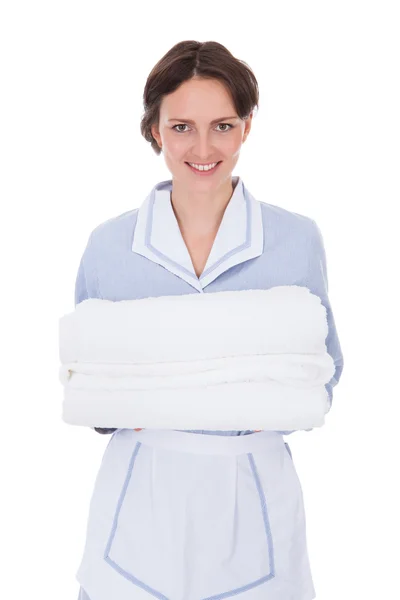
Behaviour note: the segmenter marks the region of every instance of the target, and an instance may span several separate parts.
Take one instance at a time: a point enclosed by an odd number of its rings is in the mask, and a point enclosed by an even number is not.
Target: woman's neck
[[[213,190],[212,194],[204,193],[197,193],[194,191],[181,188],[174,183],[171,195],[171,204],[176,218],[182,233],[184,232],[192,236],[199,237],[207,236],[217,232],[227,206],[234,191],[232,177],[217,190]]]

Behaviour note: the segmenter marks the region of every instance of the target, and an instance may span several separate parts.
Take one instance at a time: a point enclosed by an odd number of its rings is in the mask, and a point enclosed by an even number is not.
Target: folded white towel
[[[329,403],[325,385],[335,373],[334,362],[327,352],[325,341],[328,331],[326,310],[318,296],[314,295],[304,286],[276,286],[267,290],[249,290],[159,297],[115,302],[97,299],[89,299],[78,304],[74,312],[60,318],[60,379],[64,386],[63,419],[68,423],[95,427],[197,429],[263,429],[282,430],[305,429],[323,425]]]

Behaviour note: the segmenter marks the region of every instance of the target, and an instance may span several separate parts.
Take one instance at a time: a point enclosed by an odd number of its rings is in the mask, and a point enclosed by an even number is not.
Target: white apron
[[[308,558],[302,489],[288,448],[279,432],[265,431],[242,436],[219,436],[168,430],[145,429],[140,431],[120,429],[111,437],[102,461],[91,500],[84,554],[76,578],[91,600],[149,600],[153,597],[163,600],[218,600],[235,596],[244,600],[313,600],[315,593]]]

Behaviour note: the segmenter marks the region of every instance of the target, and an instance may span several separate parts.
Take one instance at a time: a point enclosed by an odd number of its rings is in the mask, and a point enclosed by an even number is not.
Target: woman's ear
[[[245,125],[242,142],[243,143],[245,142],[248,136],[251,129],[253,113],[252,111],[245,121]]]
[[[154,124],[151,127],[151,132],[153,137],[156,141],[160,148],[162,148],[161,136],[160,136],[158,127]]]

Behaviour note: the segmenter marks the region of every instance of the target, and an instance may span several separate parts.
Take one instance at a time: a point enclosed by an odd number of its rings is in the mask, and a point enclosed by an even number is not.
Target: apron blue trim
[[[291,458],[292,458],[292,455],[291,450],[288,443],[286,442],[285,441],[285,446]]]
[[[254,458],[252,453],[247,453],[248,458],[259,496],[264,524],[267,541],[271,570],[269,574],[257,580],[239,588],[216,595],[208,597],[201,600],[220,600],[251,589],[266,582],[275,577],[274,550],[270,525],[267,510],[267,503],[263,489],[261,484]],[[130,460],[124,484],[122,488],[114,517],[111,531],[104,554],[104,560],[120,574],[133,583],[147,592],[160,600],[170,600],[161,593],[139,580],[130,573],[123,569],[109,557],[109,553],[117,530],[119,514],[127,491],[132,474],[135,462],[142,443],[138,442],[135,447]]]

